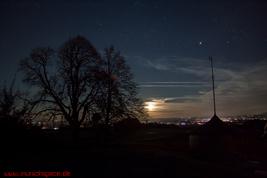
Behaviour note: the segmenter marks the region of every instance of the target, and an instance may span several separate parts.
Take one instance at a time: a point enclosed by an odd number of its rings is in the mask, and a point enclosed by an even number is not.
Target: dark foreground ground
[[[189,145],[189,138],[190,128],[154,127],[144,128],[129,133],[123,132],[110,132],[106,134],[85,130],[80,132],[80,140],[75,145],[71,139],[71,134],[69,130],[47,131],[40,132],[36,131],[29,133],[13,133],[2,140],[1,147],[0,171],[2,175],[9,173],[7,172],[36,171],[48,172],[55,171],[69,171],[72,177],[127,177],[132,177],[136,178],[141,177],[201,177],[205,178],[230,177],[267,177],[267,152],[266,141],[256,136],[252,138],[247,137],[240,148],[236,148],[231,152],[222,152],[214,154],[205,151],[200,153],[191,151]],[[32,139],[27,139],[28,135]]]

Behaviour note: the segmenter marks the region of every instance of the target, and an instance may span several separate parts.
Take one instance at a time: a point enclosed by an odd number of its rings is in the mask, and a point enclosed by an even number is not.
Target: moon
[[[154,111],[156,107],[156,103],[152,101],[148,102],[145,103],[145,108],[149,111]]]

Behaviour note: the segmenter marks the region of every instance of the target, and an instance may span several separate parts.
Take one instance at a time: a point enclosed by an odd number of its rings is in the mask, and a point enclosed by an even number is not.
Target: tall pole
[[[211,56],[209,58],[211,64],[212,76],[212,82],[213,96],[213,101],[214,115],[216,115],[216,103],[215,100],[216,102],[215,97],[215,93],[214,78],[213,64],[213,60]]]

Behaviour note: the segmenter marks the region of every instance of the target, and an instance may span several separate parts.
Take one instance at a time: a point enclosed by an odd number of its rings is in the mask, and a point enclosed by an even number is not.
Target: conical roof
[[[219,134],[224,133],[227,129],[224,122],[215,114],[214,115],[208,122],[207,122],[203,125],[199,127],[196,130],[195,129],[193,133],[196,134]]]
[[[212,118],[206,123],[205,122],[204,126],[209,127],[213,127],[218,128],[223,126],[224,124],[224,123],[215,113]]]

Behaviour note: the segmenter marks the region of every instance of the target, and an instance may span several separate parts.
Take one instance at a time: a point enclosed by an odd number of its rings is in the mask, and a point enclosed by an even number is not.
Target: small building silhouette
[[[189,138],[190,149],[194,152],[196,151],[200,153],[208,153],[212,154],[213,153],[217,153],[221,152],[223,148],[224,149],[225,142],[228,138],[229,129],[227,128],[225,123],[216,115],[214,115],[208,122],[201,126],[193,130],[190,135]]]
[[[267,121],[264,127],[264,135],[263,133],[264,138],[267,138]]]

